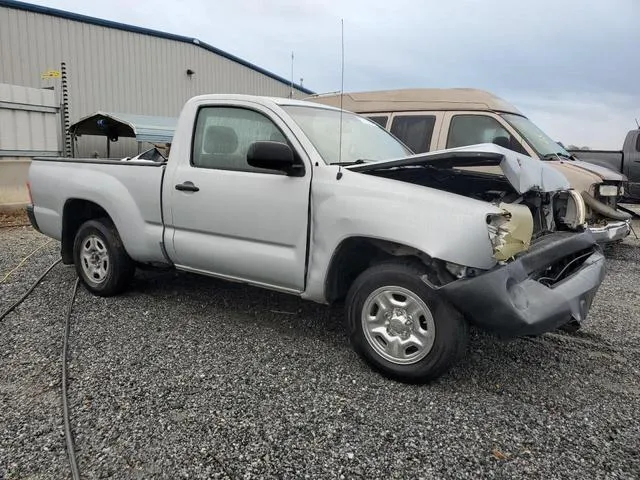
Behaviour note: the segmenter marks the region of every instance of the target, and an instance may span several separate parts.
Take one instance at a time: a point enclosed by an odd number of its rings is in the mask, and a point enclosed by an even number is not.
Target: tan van
[[[630,232],[630,215],[617,210],[617,201],[623,192],[626,177],[615,171],[578,160],[548,136],[515,107],[497,96],[482,90],[462,88],[446,89],[412,89],[346,93],[342,97],[342,108],[366,116],[391,132],[416,153],[420,153],[483,143],[494,143],[537,159],[546,161],[563,173],[575,189],[581,191],[587,207],[587,220],[590,229],[599,242],[604,243],[624,239]],[[337,107],[341,106],[340,93],[314,95],[306,100]]]

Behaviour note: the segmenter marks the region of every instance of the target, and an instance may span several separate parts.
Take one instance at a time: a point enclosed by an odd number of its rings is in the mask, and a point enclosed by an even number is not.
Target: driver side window
[[[225,170],[244,171],[260,173],[273,173],[275,172],[250,166],[247,161],[247,153],[251,144],[257,141],[273,141],[285,143],[291,146],[282,132],[268,117],[256,111],[240,107],[203,107],[198,112],[192,148],[192,155],[191,162],[194,167]]]
[[[514,138],[498,121],[491,117],[486,115],[455,115],[451,121],[447,141],[447,148],[454,148],[483,143],[493,143],[525,155],[529,155],[519,141]]]

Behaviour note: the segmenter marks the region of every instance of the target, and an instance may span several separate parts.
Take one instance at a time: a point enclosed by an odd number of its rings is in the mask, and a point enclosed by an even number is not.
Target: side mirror
[[[247,161],[250,166],[263,169],[274,170],[284,172],[288,174],[292,173],[294,169],[294,158],[292,149],[287,144],[273,141],[258,141],[251,144],[247,153]]]

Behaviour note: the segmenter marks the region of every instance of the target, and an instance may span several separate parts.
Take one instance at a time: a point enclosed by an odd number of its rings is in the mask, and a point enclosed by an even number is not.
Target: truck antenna
[[[293,98],[293,91],[294,79],[293,81],[294,75],[294,53],[292,50],[291,55],[291,74],[290,91],[289,98]]]
[[[341,19],[341,78],[340,101],[340,119],[339,126],[340,124],[339,141],[339,160],[338,158],[339,169],[336,178],[339,181],[342,177],[341,167],[342,159],[341,161],[342,153],[342,133],[343,127],[342,123],[343,115],[343,110],[344,78],[344,19]]]
[[[636,119],[635,117],[635,121],[638,127],[639,130],[640,128],[640,124],[637,117]]]

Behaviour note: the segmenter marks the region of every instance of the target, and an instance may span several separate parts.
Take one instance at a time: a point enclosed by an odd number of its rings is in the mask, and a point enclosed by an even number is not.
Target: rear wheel
[[[116,228],[110,220],[106,218],[90,220],[82,224],[76,235],[74,243],[74,262],[77,273],[89,291],[100,296],[111,296],[122,292],[129,284],[135,272],[135,265],[125,250]]]
[[[350,340],[356,352],[374,368],[389,377],[408,382],[427,382],[444,374],[464,353],[468,334],[466,322],[460,314],[419,277],[427,273],[427,268],[420,263],[394,261],[373,266],[361,274],[354,282],[347,297],[347,317]]]

